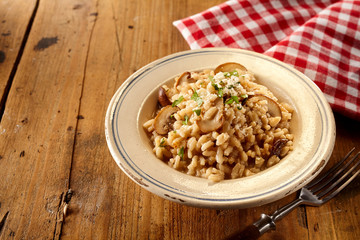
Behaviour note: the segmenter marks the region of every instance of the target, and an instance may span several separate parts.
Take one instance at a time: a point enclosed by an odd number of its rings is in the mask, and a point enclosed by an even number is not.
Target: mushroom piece
[[[159,88],[158,97],[158,101],[162,107],[166,107],[164,106],[170,105],[172,104],[170,100],[168,98],[166,94],[166,92],[164,88],[162,87]]]
[[[277,139],[274,143],[274,144],[271,150],[270,156],[276,155],[276,156],[280,157],[280,154],[282,149],[286,144],[288,141],[288,139]]]
[[[232,72],[236,70],[237,69],[243,72],[246,72],[247,70],[244,66],[238,63],[233,62],[230,62],[219,65],[214,71],[214,73],[217,74],[219,72]]]
[[[179,85],[185,82],[192,83],[196,82],[195,81],[192,77],[191,79],[191,73],[189,72],[184,72],[180,77],[175,80],[174,88],[175,86],[175,88]]]
[[[266,96],[261,94],[256,94],[254,95],[250,95],[249,98],[253,97],[257,97],[261,102],[261,100],[265,100],[267,101],[268,113],[273,117],[280,117],[280,121],[282,117],[282,112],[280,107],[279,104],[269,97]]]
[[[223,125],[224,121],[223,111],[224,107],[222,98],[218,98],[214,103],[216,109],[213,109],[214,112],[214,110],[217,111],[210,115],[212,116],[205,118],[204,116],[202,117],[204,118],[197,122],[197,124],[202,133],[206,133],[217,130],[218,129]]]
[[[155,118],[154,123],[154,128],[157,133],[161,135],[168,133],[172,126],[173,121],[171,116],[179,110],[181,110],[177,107],[173,107],[170,105],[163,107],[159,112]]]

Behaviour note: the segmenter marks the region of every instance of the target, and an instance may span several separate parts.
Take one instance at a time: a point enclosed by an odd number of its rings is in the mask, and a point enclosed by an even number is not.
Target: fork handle
[[[243,240],[255,240],[257,239],[266,232],[270,230],[275,230],[276,226],[275,222],[280,220],[293,210],[295,208],[303,203],[303,200],[299,198],[295,200],[277,210],[270,216],[266,214],[261,214],[261,215],[260,219],[240,232],[233,235],[229,238],[226,239],[229,240],[236,240],[234,239]]]

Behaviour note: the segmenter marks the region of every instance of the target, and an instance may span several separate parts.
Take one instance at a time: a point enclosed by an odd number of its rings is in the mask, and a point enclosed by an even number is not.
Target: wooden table
[[[163,199],[141,188],[132,181],[119,169],[109,153],[104,136],[104,117],[110,99],[125,79],[142,66],[168,54],[190,49],[178,30],[171,25],[173,21],[199,12],[222,2],[218,0],[201,1],[197,0],[147,0],[143,1],[115,0],[90,1],[80,0],[0,0],[0,181],[0,239],[222,239],[252,223],[263,213],[270,213],[295,198],[296,193],[274,203],[255,208],[238,210],[224,210],[202,209],[185,206]],[[299,207],[279,223],[277,230],[265,235],[261,239],[360,239],[360,182],[358,177],[344,192],[327,204],[319,208]],[[360,147],[360,122],[335,114],[337,129],[336,145],[328,166],[333,164],[353,146]]]

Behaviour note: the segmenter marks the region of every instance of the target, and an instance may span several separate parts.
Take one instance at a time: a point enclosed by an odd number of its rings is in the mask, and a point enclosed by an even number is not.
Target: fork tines
[[[356,176],[360,174],[360,167],[359,169],[360,161],[360,157],[359,159],[360,152],[356,153],[351,159],[347,161],[347,160],[354,151],[355,149],[354,147],[344,158],[333,167],[320,177],[316,179],[306,186],[304,187],[317,196],[320,201],[320,198],[323,204],[335,196],[351,182],[356,178]]]

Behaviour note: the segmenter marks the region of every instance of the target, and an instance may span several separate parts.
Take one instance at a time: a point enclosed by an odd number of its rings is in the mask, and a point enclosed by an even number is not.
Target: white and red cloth
[[[360,0],[354,1],[319,0],[300,0],[296,1],[280,0],[271,1],[265,0],[231,0],[189,17],[173,22],[174,26],[179,30],[192,49],[196,49],[208,47],[230,47],[251,50],[271,56],[293,66],[313,80],[324,93],[333,110],[360,121]]]

